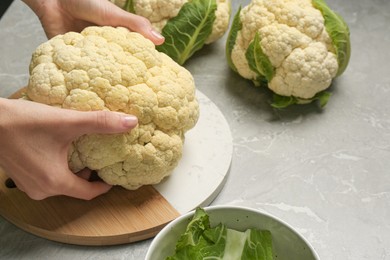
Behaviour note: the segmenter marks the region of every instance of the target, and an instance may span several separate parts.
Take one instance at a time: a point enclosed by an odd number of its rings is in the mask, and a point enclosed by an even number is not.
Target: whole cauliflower
[[[138,126],[128,133],[111,135],[93,134],[85,135],[74,141],[69,154],[69,166],[72,171],[76,172],[86,167],[97,171],[99,176],[106,182],[113,185],[120,185],[128,189],[136,189],[143,185],[158,183],[173,170],[181,158],[185,132],[195,126],[199,115],[199,109],[195,94],[195,87],[192,75],[166,55],[155,50],[153,43],[137,33],[131,32],[124,28],[102,27],[88,27],[80,33],[71,32],[57,36],[39,46],[33,54],[30,66],[30,78],[26,93],[28,99],[53,106],[84,111],[101,110],[117,111],[138,116]]]
[[[329,93],[323,91],[331,85],[332,79],[339,75],[346,69],[350,55],[350,43],[348,27],[342,18],[331,10],[323,0],[253,0],[250,4],[237,12],[232,25],[227,42],[226,51],[229,65],[243,77],[254,81],[256,85],[266,84],[276,94],[273,106],[278,107],[284,107],[296,103],[307,103],[320,98],[321,106],[325,105],[329,97]]]
[[[221,38],[228,29],[230,19],[231,7],[230,0],[109,0],[118,6],[132,13],[145,17],[151,22],[153,27],[165,37],[165,43],[156,48],[168,55],[180,64],[184,64],[196,51],[202,48],[205,44],[209,44]]]

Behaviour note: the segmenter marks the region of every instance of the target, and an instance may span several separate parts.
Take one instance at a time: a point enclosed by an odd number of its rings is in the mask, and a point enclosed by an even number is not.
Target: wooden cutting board
[[[7,176],[0,168],[0,215],[23,230],[44,238],[59,242],[82,245],[109,245],[129,243],[153,237],[168,223],[180,215],[199,206],[206,206],[216,197],[222,188],[230,166],[232,154],[232,138],[227,122],[217,107],[205,96],[201,92],[197,92],[198,99],[201,107],[201,115],[197,126],[187,134],[183,152],[183,157],[179,164],[170,177],[165,179],[162,183],[154,186],[145,186],[133,192],[116,186],[109,192],[90,201],[86,201],[62,196],[53,197],[38,201],[33,200],[16,188],[7,188],[5,184]],[[10,96],[17,99],[23,93],[23,89]]]
[[[26,231],[51,240],[67,243],[85,245],[107,245],[128,243],[152,237],[158,233],[164,225],[180,215],[152,186],[145,186],[135,191],[129,191],[115,186],[111,191],[90,201],[84,201],[63,196],[53,197],[39,201],[32,200],[16,188],[8,188],[4,185],[6,178],[4,172],[0,172],[0,214],[7,220]]]

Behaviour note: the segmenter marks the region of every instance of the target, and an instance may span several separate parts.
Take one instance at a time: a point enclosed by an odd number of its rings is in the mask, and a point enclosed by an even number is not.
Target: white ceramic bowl
[[[244,207],[232,206],[212,206],[204,208],[210,218],[211,226],[214,226],[220,223],[224,223],[229,228],[243,231],[249,228],[255,228],[267,230],[271,232],[272,236],[274,251],[277,260],[318,260],[319,257],[312,246],[308,243],[306,239],[302,236],[289,225],[277,218],[261,211]],[[162,260],[174,253],[176,243],[180,236],[185,230],[195,211],[192,211],[181,216],[173,221],[163,228],[153,240],[149,248],[146,256],[146,260]]]

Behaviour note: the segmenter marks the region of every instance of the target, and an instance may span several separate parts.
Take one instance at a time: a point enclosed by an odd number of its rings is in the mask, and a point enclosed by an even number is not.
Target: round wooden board
[[[153,237],[169,222],[180,215],[199,206],[208,205],[218,194],[222,188],[228,173],[232,157],[233,148],[231,135],[229,127],[224,117],[218,108],[202,92],[196,92],[200,105],[200,118],[195,128],[187,132],[182,159],[172,175],[156,186],[146,186],[134,191],[126,190],[120,187],[115,187],[108,193],[89,201],[85,201],[62,196],[53,197],[40,201],[34,201],[16,188],[7,188],[4,183],[7,177],[0,169],[0,215],[23,230],[44,238],[65,243],[83,245],[109,245],[129,243]],[[11,97],[16,99],[24,91],[19,91]]]

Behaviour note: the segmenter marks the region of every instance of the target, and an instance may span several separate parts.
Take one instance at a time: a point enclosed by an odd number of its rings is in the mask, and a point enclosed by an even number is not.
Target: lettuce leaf
[[[212,32],[213,24],[216,18],[215,12],[217,8],[216,0],[194,0],[188,2],[183,5],[177,16],[169,20],[162,30],[162,34],[165,38],[165,42],[155,48],[160,51],[165,53],[181,65],[183,65],[193,54],[204,46],[206,40],[211,33]]]
[[[241,8],[240,6],[237,12],[234,17],[227,39],[226,44],[226,56],[228,64],[231,68],[233,71],[237,72],[237,69],[234,64],[231,57],[232,51],[235,45],[238,32],[242,29],[242,24],[240,18]]]
[[[135,11],[134,4],[133,0],[126,0],[125,4],[123,8],[125,10],[131,13],[134,13],[135,15]]]
[[[257,32],[254,38],[248,47],[245,55],[249,65],[250,69],[256,73],[259,78],[255,80],[259,83],[265,80],[270,83],[275,73],[275,69],[272,65],[267,55],[263,51],[260,43],[261,39],[259,33]]]
[[[321,108],[325,107],[329,100],[331,96],[331,93],[327,91],[322,91],[320,92],[319,92],[313,97],[309,99],[303,99],[292,96],[284,96],[276,94],[273,95],[273,101],[271,104],[272,107],[279,109],[285,108],[291,105],[298,104],[305,104],[310,103],[314,101],[318,101],[319,105]]]
[[[244,232],[242,232],[227,228],[224,224],[221,223],[213,228],[210,225],[209,217],[203,209],[197,208],[193,218],[188,225],[186,231],[180,238],[176,245],[175,254],[165,260],[178,260],[189,259],[194,260],[213,259],[217,260],[230,259],[253,260],[251,259],[266,260],[273,259],[272,242],[272,237],[270,232],[266,230],[249,229]]]

